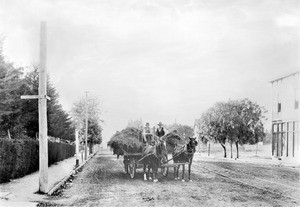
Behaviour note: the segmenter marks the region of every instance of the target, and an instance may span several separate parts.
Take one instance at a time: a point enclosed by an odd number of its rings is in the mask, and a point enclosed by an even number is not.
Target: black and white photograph
[[[175,207],[287,207],[300,206],[300,142],[299,138],[300,58],[300,0],[32,0],[0,0],[0,207],[92,206],[111,207],[137,207],[142,206]]]

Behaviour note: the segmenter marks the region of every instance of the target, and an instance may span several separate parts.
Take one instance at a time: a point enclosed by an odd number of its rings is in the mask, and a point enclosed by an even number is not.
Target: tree
[[[217,103],[212,107],[202,114],[200,119],[196,122],[197,127],[200,129],[200,136],[202,140],[206,143],[207,141],[209,142],[220,143],[224,151],[224,157],[227,157],[225,142],[226,142],[227,138],[226,128],[223,123],[224,121],[223,115],[224,115],[223,109],[224,107],[224,103],[219,102],[221,103]]]
[[[92,152],[92,146],[95,144],[101,144],[102,142],[102,128],[98,123],[98,122],[93,119],[90,119],[88,122],[88,140],[87,140],[90,147],[90,152]]]
[[[5,61],[2,52],[2,42],[0,39],[0,136],[5,136],[5,134],[12,138],[23,137],[19,135],[25,134],[32,138],[37,137],[38,131],[38,100],[21,100],[20,95],[38,95],[39,79],[38,65],[33,65],[32,70],[24,76],[23,72],[23,68],[15,68],[12,63]],[[51,97],[51,101],[48,101],[47,105],[48,121],[48,134],[51,136],[57,137],[68,140],[74,140],[74,130],[71,124],[70,117],[62,108],[58,101],[58,94],[54,86],[48,80],[47,85],[47,94]]]
[[[88,108],[88,117],[89,121],[91,119],[96,120],[99,124],[104,122],[103,121],[101,118],[101,109],[99,100],[97,98],[89,96],[87,102],[85,97],[81,97],[79,100],[74,103],[72,108],[71,109],[72,121],[74,125],[77,129],[81,129],[85,127],[86,108],[86,104]]]
[[[47,111],[48,131],[48,135],[51,136],[61,138],[61,139],[73,141],[75,138],[74,132],[74,128],[72,125],[71,118],[68,113],[64,111],[61,105],[58,101],[59,94],[54,86],[50,81],[48,76],[47,87],[47,95],[52,99],[49,101],[47,101]],[[38,100],[22,100],[22,106],[21,121],[23,125],[27,135],[31,137],[36,137],[38,133]],[[32,71],[26,74],[25,79],[28,88],[27,95],[34,95],[38,94],[39,80],[39,65],[32,65]]]
[[[237,151],[237,158],[239,158],[239,151],[238,144],[244,144],[249,143],[251,144],[256,143],[262,139],[265,136],[262,121],[266,112],[263,107],[261,107],[257,104],[247,99],[245,99],[238,101],[232,101],[216,103],[214,106],[209,109],[204,113],[202,115],[198,122],[196,123],[201,131],[201,135],[208,140],[220,143],[224,150],[224,157],[226,157],[226,152],[225,141],[229,142],[231,147],[231,157],[233,157],[232,152],[232,144],[235,143]]]
[[[176,131],[180,137],[185,138],[183,139],[188,139],[189,137],[193,137],[194,135],[194,130],[191,126],[185,125],[183,125],[175,123],[176,124],[171,125],[167,127],[168,131],[173,132],[171,131]]]
[[[103,121],[101,118],[101,110],[100,103],[98,99],[90,96],[87,101],[85,97],[80,98],[79,100],[74,103],[72,109],[71,108],[72,122],[73,126],[79,131],[80,139],[81,139],[81,143],[85,143],[85,138],[84,136],[86,128],[85,126],[86,112],[86,107],[88,107],[88,142],[90,146],[90,150],[94,144],[100,144],[102,141],[102,130],[101,123],[102,125]]]
[[[133,127],[138,129],[142,131],[143,129],[143,123],[142,119],[138,119],[134,120],[131,120],[128,122],[127,127]]]
[[[236,158],[239,158],[239,155],[238,144],[254,144],[260,141],[262,141],[265,136],[263,122],[262,124],[262,120],[266,118],[265,116],[266,110],[262,107],[248,99],[244,99],[236,103],[235,107],[233,107],[234,113],[236,115],[233,120],[232,126],[234,127],[234,134],[236,138],[234,141],[235,141],[237,151],[237,155]]]
[[[2,43],[0,40],[0,135],[4,136],[7,132],[8,137],[10,137],[22,133],[23,131],[22,127],[19,122],[20,118],[21,105],[20,94],[26,93],[26,88],[24,80],[22,78],[23,72],[23,68],[15,68],[12,63],[5,61],[2,52]]]

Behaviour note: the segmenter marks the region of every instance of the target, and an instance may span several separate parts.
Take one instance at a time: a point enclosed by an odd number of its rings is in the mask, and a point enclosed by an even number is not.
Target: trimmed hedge
[[[38,141],[30,139],[20,139],[14,140],[4,139],[0,139],[0,183],[6,182],[12,179],[24,176],[33,172],[37,171],[39,168],[39,145]],[[48,141],[48,164],[50,165],[56,162],[63,160],[72,156],[75,154],[75,146],[64,143],[57,143]]]
[[[48,141],[48,164],[50,165],[62,160],[66,159],[70,157],[74,156],[75,152],[75,145],[71,145],[66,143],[62,143],[52,142]]]

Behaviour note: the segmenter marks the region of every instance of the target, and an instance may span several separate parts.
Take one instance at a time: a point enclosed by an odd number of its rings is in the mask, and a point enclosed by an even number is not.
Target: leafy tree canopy
[[[191,126],[185,125],[183,125],[175,123],[176,124],[171,125],[170,124],[167,128],[169,132],[173,132],[175,131],[178,135],[184,139],[186,139],[190,137],[193,137],[194,135],[194,130]]]
[[[143,130],[144,125],[142,119],[137,119],[135,120],[131,120],[128,122],[127,127],[131,128],[132,127],[136,128],[140,130]]]
[[[247,144],[245,143],[254,144],[258,142],[258,141],[262,141],[265,135],[264,131],[264,127],[262,121],[265,117],[266,110],[254,102],[248,99],[240,100],[216,103],[213,107],[209,108],[206,112],[202,114],[201,118],[197,120],[196,125],[199,129],[200,137],[205,141],[210,141],[214,142],[219,143],[223,146],[224,150],[226,150],[224,145],[226,141],[232,143],[236,143],[237,149],[239,144]]]
[[[0,41],[0,136],[3,137],[11,136],[12,138],[25,137],[21,135],[27,135],[30,137],[35,138],[38,134],[38,100],[33,99],[29,100],[21,100],[20,95],[37,95],[38,93],[39,74],[37,65],[32,66],[32,71],[24,75],[23,68],[16,68],[13,64],[6,61],[5,60],[2,53],[1,40]],[[54,86],[48,80],[47,85],[47,94],[51,97],[51,101],[47,101],[48,125],[48,135],[50,136],[57,137],[68,140],[74,140],[74,129],[71,124],[70,116],[64,111],[58,101],[58,94]]]
[[[56,137],[67,140],[74,141],[74,128],[72,125],[71,118],[68,113],[64,111],[61,105],[58,101],[58,97],[59,97],[58,93],[52,83],[50,82],[48,76],[47,87],[47,95],[52,99],[49,101],[47,101],[47,108],[48,130],[48,135],[51,136]],[[22,119],[28,136],[34,137],[38,132],[38,100],[23,100],[23,108]],[[25,75],[25,80],[30,91],[26,94],[34,95],[38,94],[38,89],[39,77],[38,66],[34,65],[31,72]]]
[[[73,127],[77,129],[79,132],[81,142],[84,142],[85,127],[86,113],[86,106],[88,110],[88,143],[93,144],[100,144],[102,141],[102,130],[101,123],[102,125],[103,121],[101,118],[101,109],[99,100],[97,98],[89,96],[87,101],[85,97],[80,98],[78,101],[74,103],[72,109],[71,108],[72,119],[72,123]]]

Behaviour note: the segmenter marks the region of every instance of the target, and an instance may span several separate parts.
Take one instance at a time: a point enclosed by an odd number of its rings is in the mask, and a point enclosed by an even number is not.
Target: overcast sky
[[[201,113],[218,101],[225,101],[232,99],[250,98],[270,110],[271,89],[269,81],[299,70],[299,1],[295,0],[175,0],[92,0],[88,1],[68,0],[34,0],[28,1],[0,0],[0,34],[6,36],[3,47],[5,57],[19,66],[29,66],[33,63],[38,63],[39,51],[39,22],[43,20],[47,21],[48,37],[48,57],[47,64],[48,72],[60,95],[60,101],[65,109],[69,110],[74,102],[84,95],[84,91],[89,91],[89,94],[100,99],[103,107],[103,117],[105,121],[103,135],[106,142],[116,130],[124,129],[130,119],[141,119],[153,126],[160,121],[166,124],[174,123],[175,119],[179,123],[193,125],[195,119],[200,117]]]

